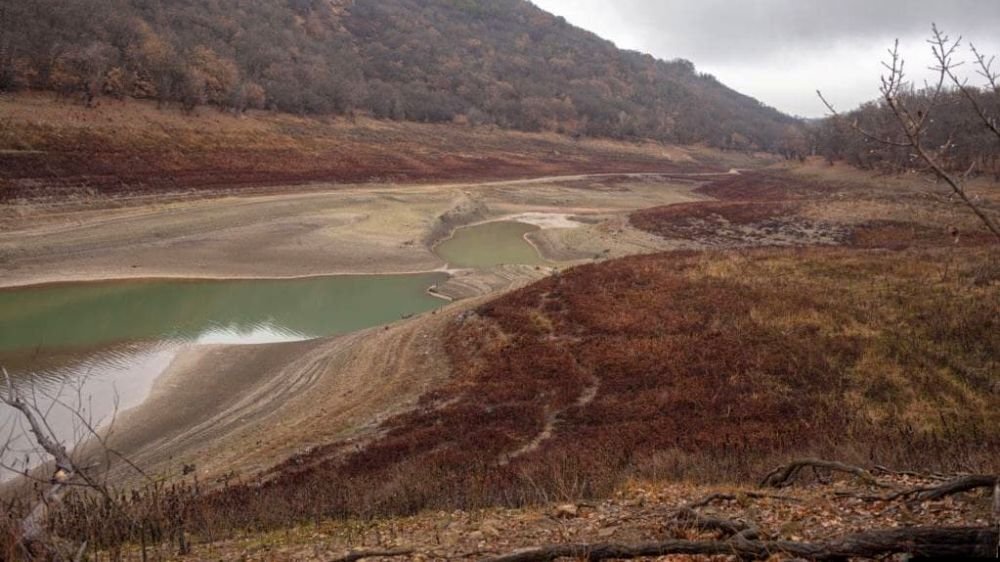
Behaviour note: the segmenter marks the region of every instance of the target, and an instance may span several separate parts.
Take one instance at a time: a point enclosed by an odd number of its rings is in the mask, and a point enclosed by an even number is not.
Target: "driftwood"
[[[603,543],[557,545],[528,549],[488,559],[483,562],[542,562],[565,558],[593,561],[674,555],[734,555],[742,558],[765,559],[775,554],[783,554],[813,560],[838,560],[853,557],[873,558],[891,554],[906,554],[918,557],[953,558],[990,557],[995,555],[1000,534],[996,527],[964,527],[960,528],[919,528],[897,529],[854,534],[825,542],[809,543],[800,542],[748,540],[740,535],[729,541],[697,541],[675,540],[629,545]]]
[[[807,468],[820,469],[851,474],[870,485],[884,488],[888,486],[880,482],[867,470],[863,468],[834,461],[829,461],[817,459],[801,459],[779,467],[768,473],[760,483],[760,487],[784,488],[791,485],[796,477],[802,469]]]

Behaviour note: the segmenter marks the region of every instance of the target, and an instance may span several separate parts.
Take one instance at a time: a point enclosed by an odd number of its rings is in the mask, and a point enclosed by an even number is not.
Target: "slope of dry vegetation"
[[[554,134],[528,134],[458,126],[296,117],[284,114],[253,112],[241,118],[208,110],[197,116],[186,116],[141,102],[112,102],[90,110],[54,101],[44,96],[0,97],[0,203],[31,201],[72,202],[102,196],[144,195],[321,182],[409,181],[518,178],[593,172],[692,171],[724,168],[729,162],[714,166],[708,151],[674,149],[657,143],[619,143],[576,139]]]
[[[607,496],[629,476],[740,482],[788,455],[812,454],[869,463],[932,469],[996,468],[998,403],[994,379],[1000,355],[1000,273],[989,250],[879,252],[800,250],[754,250],[747,254],[661,254],[580,267],[501,298],[455,320],[447,336],[454,372],[451,382],[423,398],[419,409],[385,422],[382,437],[365,448],[292,460],[265,485],[235,487],[210,499],[210,520],[243,526],[272,526],[290,518],[412,513],[424,509],[452,509]]]
[[[668,238],[683,239],[708,247],[781,246],[818,244],[900,249],[913,246],[928,247],[954,245],[973,246],[991,243],[994,239],[975,217],[955,201],[941,196],[942,191],[924,186],[924,180],[916,176],[884,177],[881,181],[839,173],[843,168],[816,167],[812,165],[794,171],[770,170],[747,173],[710,183],[695,190],[715,200],[653,208],[633,213],[629,220],[634,227]],[[985,212],[1000,215],[1000,201],[995,184],[976,185],[975,197]]]

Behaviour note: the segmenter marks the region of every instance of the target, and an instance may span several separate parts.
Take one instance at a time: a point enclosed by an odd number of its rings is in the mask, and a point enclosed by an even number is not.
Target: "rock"
[[[492,519],[488,519],[490,520],[483,521],[483,524],[479,526],[479,530],[485,535],[494,539],[500,537],[500,533],[499,528],[501,524],[500,522]]]
[[[573,504],[562,504],[555,507],[553,515],[558,518],[566,519],[575,518],[579,515],[579,510],[577,505]]]
[[[598,530],[597,534],[601,538],[608,538],[614,535],[618,531],[619,527],[615,526],[610,527],[606,527]]]

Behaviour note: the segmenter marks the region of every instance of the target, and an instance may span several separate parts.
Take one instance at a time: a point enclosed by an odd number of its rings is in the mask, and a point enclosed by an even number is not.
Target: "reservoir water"
[[[442,306],[447,302],[428,294],[427,289],[448,279],[444,272],[412,275],[344,276],[286,280],[228,280],[224,281],[156,280],[75,283],[0,290],[0,365],[8,371],[16,386],[49,409],[52,426],[70,446],[80,428],[67,407],[80,409],[97,423],[111,414],[139,404],[148,394],[155,379],[185,346],[204,344],[254,344],[296,341],[345,333],[388,323]],[[17,420],[14,411],[0,404],[0,428],[6,437]],[[27,443],[15,441],[15,450],[3,455],[9,465],[11,455],[24,455]]]
[[[540,230],[538,226],[512,221],[497,221],[469,226],[456,229],[451,237],[438,244],[435,248],[435,252],[453,267],[468,268],[487,268],[507,264],[544,265],[550,263],[541,257],[536,248],[524,237],[529,233]]]

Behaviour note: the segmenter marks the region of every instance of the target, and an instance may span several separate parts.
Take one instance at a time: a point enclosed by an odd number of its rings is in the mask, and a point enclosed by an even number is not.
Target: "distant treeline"
[[[889,173],[925,168],[927,164],[910,148],[891,145],[880,141],[898,142],[904,140],[899,122],[886,102],[881,100],[867,103],[840,118],[829,118],[816,123],[811,129],[811,141],[816,152],[831,161],[844,161],[859,168]],[[957,89],[945,90],[935,99],[931,90],[910,90],[905,93],[905,105],[915,112],[930,112],[924,144],[941,156],[942,164],[949,170],[977,175],[988,173],[1000,180],[1000,143],[981,118],[972,103]],[[970,87],[967,91],[976,99],[979,106],[992,115],[1000,115],[1000,92]],[[876,138],[867,137],[856,130],[856,125]]]
[[[617,47],[521,0],[0,0],[0,90],[48,89],[92,102],[100,97],[153,99],[189,108],[207,104],[234,111],[262,108],[305,114],[347,114],[362,112],[386,119],[494,125],[505,128],[619,138],[643,137],[681,143],[703,142],[721,148],[794,152],[805,143],[798,121],[730,89],[684,60],[666,62]]]

